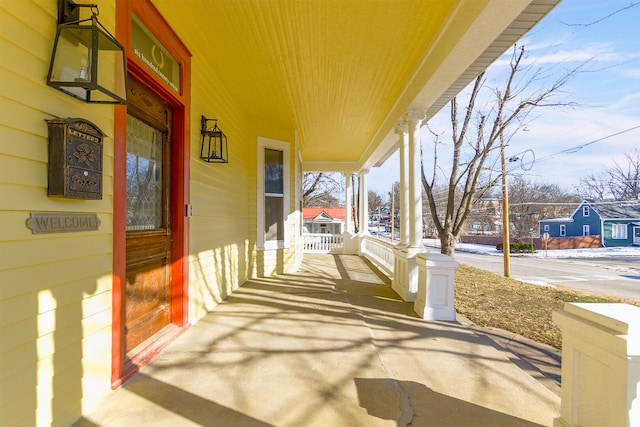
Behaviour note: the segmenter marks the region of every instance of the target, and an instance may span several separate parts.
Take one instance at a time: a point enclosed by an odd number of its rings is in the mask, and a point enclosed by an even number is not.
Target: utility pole
[[[505,144],[502,129],[500,132],[500,146],[501,158],[502,180],[502,212],[503,234],[503,245],[504,267],[504,277],[510,278],[510,253],[509,230],[509,222],[508,199],[507,176],[505,157]]]
[[[394,240],[395,226],[394,228],[395,222],[394,218],[395,206],[395,200],[394,196],[395,184],[393,184],[392,187],[391,199],[392,203],[391,216],[391,242],[395,241]]]

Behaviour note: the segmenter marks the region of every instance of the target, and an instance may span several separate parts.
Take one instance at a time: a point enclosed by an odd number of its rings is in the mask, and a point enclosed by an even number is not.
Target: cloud
[[[555,52],[538,54],[531,51],[521,63],[525,66],[558,64],[591,62],[604,63],[624,62],[635,59],[640,58],[640,55],[636,53],[630,53],[616,52],[614,43],[595,42],[584,46],[573,48],[568,48],[564,44],[564,48]],[[492,67],[502,67],[510,64],[512,54],[510,52],[497,59],[492,65]],[[539,50],[544,51],[544,49]]]
[[[640,80],[640,67],[636,68],[627,68],[620,71],[620,74],[625,78],[633,80]]]

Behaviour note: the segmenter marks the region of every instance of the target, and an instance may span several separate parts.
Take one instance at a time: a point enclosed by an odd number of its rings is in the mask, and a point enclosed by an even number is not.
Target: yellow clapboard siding
[[[16,2],[20,4],[11,6],[11,14],[18,20],[36,32],[45,32],[52,28],[55,30],[56,18],[56,13],[57,7],[49,2],[42,0],[33,0],[27,1]],[[53,26],[51,25],[53,19]]]
[[[6,72],[19,76],[24,79],[36,83],[42,83],[42,80],[33,80],[38,78],[46,78],[49,57],[39,56],[32,52],[26,51],[24,45],[19,45],[9,41],[8,39],[0,37],[0,50],[5,58],[11,58],[2,63],[2,68],[6,69]],[[45,70],[45,75],[24,73],[24,70],[32,70],[30,69],[41,70]],[[20,88],[7,88],[7,91],[11,90],[12,92]],[[45,52],[38,52],[41,54]]]
[[[97,334],[103,337],[104,342],[101,344],[110,348],[112,329],[111,331],[112,317],[112,313],[111,304],[100,307],[100,311],[90,314],[86,312],[83,313],[82,325],[83,335],[87,340]],[[105,359],[97,358],[94,362],[98,363],[103,361]],[[110,293],[109,295],[110,299],[112,296]],[[111,369],[105,368],[105,369],[109,370]]]
[[[75,322],[71,322],[63,326],[57,326],[55,332],[38,337],[36,341],[38,360],[43,360],[50,357],[60,358],[61,361],[67,358],[71,360],[70,362],[56,362],[57,366],[55,366],[56,370],[62,368],[74,360],[81,360],[81,355],[82,328],[79,317]],[[62,353],[66,351],[70,354],[66,358]]]
[[[0,271],[0,275],[4,286],[0,287],[0,299],[6,299],[25,294],[35,293],[43,290],[55,288],[58,284],[92,278],[96,283],[96,292],[104,292],[111,289],[111,282],[110,278],[112,266],[112,257],[110,252],[102,254],[88,255],[78,258],[61,260],[54,263],[44,263],[33,265],[27,265],[20,268],[16,268]]]
[[[11,184],[31,186],[39,186],[46,185],[47,181],[47,164],[39,161],[33,161],[26,159],[21,159],[0,155],[0,182],[7,184]]]
[[[0,335],[2,338],[0,341],[0,354],[16,347],[27,344],[29,342],[35,339],[37,332],[36,333],[38,327],[36,319],[30,316],[22,321],[5,325],[0,328]],[[27,311],[31,306],[26,306],[22,308]]]
[[[22,370],[29,366],[35,365],[37,358],[37,353],[35,343],[37,337],[34,335],[28,343],[11,349],[0,354],[0,364],[3,368],[0,371],[0,381],[4,382],[4,378],[8,377],[14,373]]]
[[[12,399],[11,404],[8,404],[2,407],[2,423],[11,426],[36,426],[36,399],[35,388],[29,386],[29,389],[24,391],[22,394],[11,394]],[[18,385],[23,384],[21,385],[27,384],[26,382],[18,383]],[[12,390],[14,389],[8,386],[7,389]]]
[[[104,322],[110,323],[110,317],[104,317],[104,313],[110,313],[112,295],[110,291],[106,291],[83,297],[84,290],[91,287],[89,280],[56,287],[52,290],[48,289],[43,293],[24,294],[14,298],[4,299],[0,302],[2,324],[5,325],[2,330],[7,338],[0,345],[0,351],[4,351],[24,343],[24,339],[18,336],[19,331],[26,332],[33,337],[40,337],[54,332],[59,329],[69,325],[76,325],[85,319],[91,319],[82,328],[86,333],[90,330],[97,330],[104,326],[94,324],[99,319]],[[35,317],[33,313],[38,313]]]
[[[0,199],[0,210],[17,211],[24,210],[26,206],[29,211],[42,212],[112,212],[113,202],[110,194],[103,194],[102,200],[86,200],[55,197],[47,197],[46,182],[44,188],[13,185],[0,183],[0,194],[4,195]]]
[[[0,144],[0,153],[7,156],[24,159],[28,159],[39,162],[47,162],[48,158],[47,143],[43,136],[24,132],[24,131],[4,126],[0,126],[0,139],[6,143]]]
[[[38,25],[32,25],[30,13],[20,12],[14,7],[31,5],[33,2],[24,1],[11,5],[11,12],[4,7],[0,7],[0,23],[3,28],[3,36],[18,46],[23,46],[22,50],[33,54],[37,57],[49,59],[51,54],[56,31],[56,12],[48,18],[44,17]],[[36,15],[36,12],[30,12]]]
[[[8,259],[0,259],[0,270],[7,268],[13,268],[31,266],[36,266],[41,264],[54,263],[76,258],[87,258],[92,255],[111,252],[111,237],[108,235],[93,235],[87,234],[71,237],[62,237],[47,239],[36,239],[24,241],[9,242],[2,244],[6,251],[13,255]],[[59,233],[68,235],[72,233]]]

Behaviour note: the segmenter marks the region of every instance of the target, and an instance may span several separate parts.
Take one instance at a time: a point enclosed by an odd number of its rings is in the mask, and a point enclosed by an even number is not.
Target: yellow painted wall
[[[111,361],[113,174],[113,106],[86,104],[45,85],[55,31],[57,0],[0,1],[0,119],[0,418],[2,425],[68,425],[110,392]],[[189,320],[194,323],[248,279],[260,275],[293,271],[300,259],[295,249],[299,227],[297,194],[300,183],[300,166],[293,129],[275,129],[256,124],[235,107],[233,97],[210,73],[210,65],[199,56],[197,41],[189,42],[188,34],[179,34],[192,52],[192,77],[190,189],[194,216],[190,218]],[[104,140],[103,199],[94,201],[51,198],[47,196],[48,144],[46,118],[81,117],[94,123],[107,135]],[[257,140],[259,136],[291,142],[290,250],[257,251]],[[31,212],[88,212],[97,214],[101,222],[99,231],[35,235],[25,226]],[[200,117],[215,117],[229,140],[229,164],[209,164],[200,160]],[[100,21],[113,32],[115,16],[115,1],[99,0]]]
[[[294,192],[297,185],[294,170],[295,160],[298,156],[295,152],[295,133],[291,130],[272,129],[256,125],[235,108],[232,94],[226,93],[224,84],[215,81],[206,62],[197,56],[198,46],[187,46],[195,52],[192,60],[191,179],[191,203],[193,207],[193,215],[190,219],[190,287],[189,318],[192,323],[197,321],[249,278],[295,271],[295,233],[291,231],[291,249],[267,251],[257,250],[257,176],[258,137],[277,139],[291,144],[290,175],[291,200],[290,207],[292,213],[296,206]],[[207,163],[199,158],[201,145],[200,124],[201,115],[218,119],[218,125],[228,137],[229,149],[229,164]],[[287,224],[294,231],[296,216],[292,214]]]
[[[0,52],[3,59],[0,66],[0,272],[0,418],[3,425],[49,425],[54,417],[58,425],[67,425],[77,418],[83,407],[94,406],[95,400],[110,391],[112,237],[113,175],[113,106],[88,106],[84,103],[45,85],[56,26],[57,2],[53,0],[23,0],[18,2],[0,1]],[[94,201],[51,198],[47,196],[48,137],[46,120],[59,117],[81,117],[95,123],[105,134],[103,168],[103,199]],[[35,235],[25,226],[31,212],[88,212],[97,214],[101,222],[99,231]],[[107,26],[113,28],[114,5],[103,0],[100,4],[100,19]]]

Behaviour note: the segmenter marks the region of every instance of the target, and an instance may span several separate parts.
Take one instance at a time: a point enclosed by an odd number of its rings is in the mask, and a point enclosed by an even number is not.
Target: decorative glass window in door
[[[127,154],[126,161],[127,175],[126,226],[127,230],[143,230],[160,228],[163,226],[162,219],[162,142],[163,136],[160,131],[129,115],[127,119]]]

